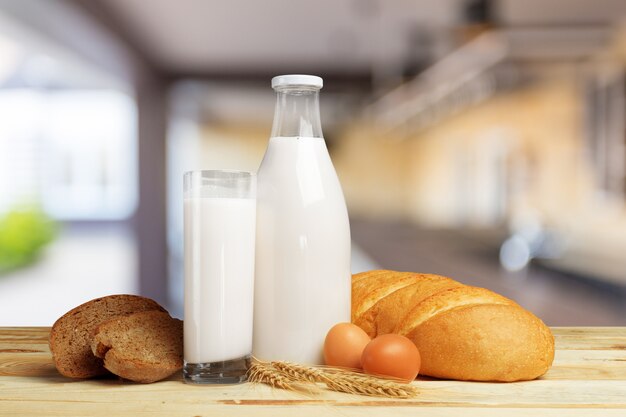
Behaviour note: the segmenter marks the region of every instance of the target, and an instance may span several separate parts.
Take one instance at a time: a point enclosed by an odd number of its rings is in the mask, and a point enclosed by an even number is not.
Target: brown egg
[[[364,371],[369,374],[394,377],[410,382],[418,375],[421,364],[421,356],[415,344],[409,339],[403,336],[395,334],[387,334],[376,337],[365,348],[362,355],[361,361]]]
[[[324,358],[326,365],[333,366],[353,368],[361,368],[360,360],[364,349],[371,339],[360,327],[350,323],[339,323],[331,328],[325,339],[324,346]]]

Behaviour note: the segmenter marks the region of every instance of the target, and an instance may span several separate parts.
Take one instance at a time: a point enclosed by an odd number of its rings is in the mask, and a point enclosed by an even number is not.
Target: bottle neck
[[[319,88],[299,87],[290,86],[276,89],[277,95],[276,104],[271,137],[323,137],[321,126],[319,106]]]

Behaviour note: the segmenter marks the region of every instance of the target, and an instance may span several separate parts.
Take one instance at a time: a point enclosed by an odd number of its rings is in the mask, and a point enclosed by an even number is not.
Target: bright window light
[[[6,211],[17,205],[32,204],[41,205],[51,217],[61,220],[119,220],[130,217],[137,206],[136,109],[132,98],[121,92],[110,90],[60,90],[9,89],[0,91],[0,114],[3,120],[0,126],[0,211]]]

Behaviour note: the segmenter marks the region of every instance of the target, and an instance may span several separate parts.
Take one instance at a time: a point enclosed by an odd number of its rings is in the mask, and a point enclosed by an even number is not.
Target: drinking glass
[[[183,373],[185,382],[203,384],[238,383],[245,381],[250,362],[252,347],[256,206],[256,175],[250,172],[218,170],[190,171],[184,175],[184,256],[185,262],[184,337],[184,364]]]

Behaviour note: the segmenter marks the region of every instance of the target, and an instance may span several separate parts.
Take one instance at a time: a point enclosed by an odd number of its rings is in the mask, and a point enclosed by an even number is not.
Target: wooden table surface
[[[184,384],[180,374],[158,383],[141,385],[115,379],[73,380],[60,376],[53,365],[47,343],[49,328],[0,328],[0,416],[54,415],[59,416],[250,416],[354,416],[359,415],[386,416],[626,416],[626,327],[598,328],[553,328],[557,348],[554,366],[543,378],[534,381],[511,383],[477,383],[421,378],[414,382],[421,392],[417,397],[407,400],[382,399],[323,391],[319,394],[294,393],[249,383],[230,386],[195,386]]]

